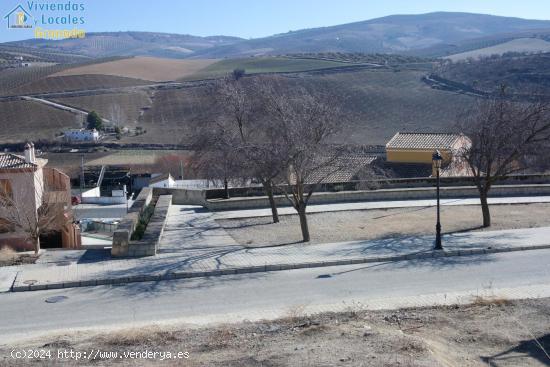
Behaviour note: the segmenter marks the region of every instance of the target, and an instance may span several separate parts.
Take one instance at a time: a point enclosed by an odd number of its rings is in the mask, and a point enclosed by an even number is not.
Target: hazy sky
[[[3,17],[20,3],[27,10],[31,4],[84,4],[84,10],[72,11],[35,11],[30,14],[41,22],[42,16],[54,19],[61,17],[83,17],[84,24],[76,26],[88,32],[99,31],[124,31],[128,30],[153,31],[189,34],[204,36],[221,34],[249,38],[255,38],[299,29],[333,25],[369,19],[394,14],[413,14],[437,11],[459,11],[538,19],[550,19],[550,0],[355,0],[162,0],[36,0],[32,1],[0,0],[0,12]],[[1,19],[4,23],[0,28],[0,42],[29,38],[33,35],[32,30],[8,29],[6,19]],[[61,29],[73,29],[73,25],[43,25],[42,28]]]

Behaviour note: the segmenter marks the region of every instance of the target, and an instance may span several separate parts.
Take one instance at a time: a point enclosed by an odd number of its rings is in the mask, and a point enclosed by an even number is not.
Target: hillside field
[[[26,95],[57,92],[63,92],[87,90],[110,88],[118,88],[145,85],[151,83],[143,80],[107,75],[78,75],[76,76],[62,76],[58,77],[44,78],[11,90],[8,95]]]
[[[30,140],[48,139],[53,140],[55,136],[65,129],[78,127],[75,115],[71,113],[46,106],[43,104],[31,101],[2,101],[0,104],[0,143],[11,143],[22,142]]]
[[[385,144],[397,131],[448,131],[454,127],[457,115],[471,104],[474,99],[464,95],[432,89],[420,80],[425,72],[413,70],[394,71],[390,70],[361,70],[361,71],[303,75],[299,78],[289,78],[290,83],[295,83],[318,91],[329,96],[334,103],[340,106],[348,122],[342,122],[343,131],[338,140],[349,143],[367,145]],[[158,90],[152,97],[153,104],[143,115],[139,123],[148,133],[131,139],[136,142],[151,143],[193,144],[192,136],[198,125],[216,118],[218,113],[212,103],[210,93],[206,87],[197,87],[169,90]]]
[[[73,68],[51,75],[50,77],[84,75],[108,75],[145,80],[155,82],[165,82],[183,78],[194,74],[216,62],[216,60],[181,60],[151,57],[135,57],[125,59],[89,65]]]
[[[230,73],[236,69],[244,69],[247,74],[268,73],[294,72],[314,70],[338,67],[349,66],[349,63],[316,59],[312,58],[298,58],[276,57],[249,57],[251,58],[230,59],[222,60],[212,64],[192,75],[180,79],[185,80],[193,80],[215,78],[221,77]]]
[[[508,52],[529,53],[546,52],[550,52],[550,42],[542,39],[532,38],[519,38],[496,45],[475,50],[456,54],[446,57],[448,59],[455,61],[466,60],[473,57],[474,59],[496,55],[502,55]]]
[[[120,93],[98,94],[83,96],[56,98],[52,101],[87,111],[95,111],[101,116],[122,126],[127,126],[132,127],[139,122],[141,109],[151,105],[151,101],[147,93],[140,91],[132,91],[134,92]]]

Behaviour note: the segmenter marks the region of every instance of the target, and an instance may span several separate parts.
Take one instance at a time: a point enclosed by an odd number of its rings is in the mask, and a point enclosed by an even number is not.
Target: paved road
[[[360,304],[372,308],[383,308],[440,303],[463,302],[473,295],[501,295],[511,298],[550,296],[550,250],[534,251],[362,265],[333,267],[208,278],[202,278],[154,283],[137,283],[121,286],[104,286],[58,290],[0,294],[0,315],[10,315],[0,318],[0,334],[4,343],[17,339],[72,328],[102,328],[157,323],[187,322],[201,324],[213,322],[282,317],[305,305],[307,311],[342,310]],[[67,296],[66,300],[56,303],[44,303],[51,296]]]

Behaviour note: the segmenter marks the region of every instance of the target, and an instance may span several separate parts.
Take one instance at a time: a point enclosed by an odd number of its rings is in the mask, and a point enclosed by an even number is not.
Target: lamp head
[[[439,151],[440,150],[435,150],[432,156],[432,160],[434,165],[437,169],[440,169],[441,167],[442,159],[443,159]]]

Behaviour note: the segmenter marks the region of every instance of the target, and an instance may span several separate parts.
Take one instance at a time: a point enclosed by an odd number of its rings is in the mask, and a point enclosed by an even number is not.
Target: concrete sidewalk
[[[283,246],[258,248],[246,247],[236,243],[213,219],[215,214],[199,210],[195,207],[174,205],[170,208],[165,233],[161,241],[160,252],[156,257],[133,259],[112,259],[106,250],[92,250],[75,252],[59,261],[44,261],[39,264],[22,266],[18,269],[12,291],[24,291],[163,280],[168,279],[186,278],[272,271],[303,268],[405,260],[449,256],[458,256],[550,248],[550,227],[526,229],[450,234],[443,237],[444,251],[432,251],[434,236],[414,236],[367,241],[358,241],[310,245],[301,243]]]

